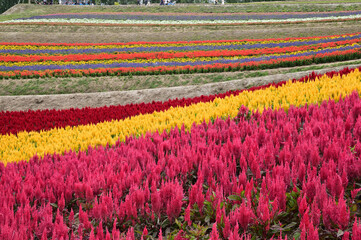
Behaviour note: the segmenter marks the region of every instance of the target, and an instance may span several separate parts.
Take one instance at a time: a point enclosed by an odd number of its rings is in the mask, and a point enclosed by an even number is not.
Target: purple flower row
[[[304,41],[285,42],[275,43],[265,43],[247,44],[241,45],[237,44],[227,45],[201,45],[179,46],[172,46],[156,47],[152,46],[144,47],[114,48],[106,48],[100,49],[96,48],[80,49],[61,49],[57,50],[47,49],[31,50],[33,49],[20,50],[4,49],[0,49],[0,53],[7,54],[90,54],[103,53],[126,52],[157,52],[180,51],[194,51],[201,50],[205,51],[220,50],[230,50],[253,49],[271,48],[278,47],[285,47],[298,46],[311,45],[323,43],[335,42],[348,40],[361,39],[361,33],[353,36],[345,36],[334,38],[328,38],[316,40],[312,39]]]
[[[283,58],[295,57],[310,56],[318,54],[332,53],[337,51],[341,51],[355,49],[361,49],[361,45],[355,44],[356,45],[338,48],[304,52],[303,53],[276,55],[261,56],[255,57],[251,57],[240,59],[226,59],[222,58],[217,60],[203,61],[172,62],[158,62],[140,63],[120,62],[108,64],[102,63],[97,64],[63,65],[45,65],[23,66],[13,66],[9,67],[5,66],[0,66],[0,71],[31,70],[39,71],[40,70],[70,69],[85,69],[108,68],[120,68],[125,67],[129,68],[144,67],[169,66],[191,66],[212,64],[221,63],[225,64],[232,63],[239,63],[256,62],[268,60],[285,59]]]

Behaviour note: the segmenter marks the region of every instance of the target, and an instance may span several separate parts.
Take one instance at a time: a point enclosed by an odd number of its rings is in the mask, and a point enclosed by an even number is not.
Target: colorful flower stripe
[[[334,38],[303,41],[290,41],[261,43],[257,42],[249,43],[235,43],[229,44],[226,42],[222,44],[215,43],[213,44],[209,43],[195,44],[162,44],[157,45],[143,44],[139,46],[130,45],[126,46],[118,47],[114,45],[98,48],[78,46],[70,47],[65,46],[63,47],[41,47],[37,48],[37,46],[19,46],[7,45],[8,46],[0,45],[0,55],[5,56],[17,55],[28,56],[37,56],[35,55],[44,56],[55,55],[59,56],[67,54],[70,55],[83,54],[97,54],[102,53],[113,54],[136,53],[143,52],[141,53],[158,52],[180,52],[203,51],[226,50],[245,50],[258,49],[275,48],[298,47],[307,45],[334,44],[340,45],[340,42],[358,40],[360,39],[360,34],[354,36],[350,36],[334,39]]]
[[[67,151],[71,150],[76,151],[88,149],[89,146],[99,146],[114,145],[118,140],[122,142],[129,136],[141,136],[146,133],[151,132],[159,132],[168,131],[176,126],[184,126],[188,131],[194,124],[198,124],[204,121],[208,122],[212,119],[228,117],[234,118],[237,114],[240,106],[245,106],[253,110],[258,109],[261,113],[264,108],[271,108],[276,109],[283,108],[287,111],[291,105],[298,106],[306,104],[319,103],[328,99],[333,99],[337,100],[342,96],[350,95],[354,91],[361,92],[361,73],[357,69],[347,75],[330,77],[325,76],[310,82],[290,82],[277,88],[271,87],[264,89],[251,92],[245,91],[235,96],[229,96],[222,99],[217,98],[210,102],[194,104],[186,107],[176,107],[163,112],[155,112],[151,114],[140,115],[122,120],[114,120],[110,122],[104,122],[93,125],[86,125],[54,129],[38,132],[21,132],[16,135],[1,135],[0,140],[0,158],[5,165],[10,162],[23,160],[27,160],[36,155],[42,157],[46,154],[57,153],[62,154]]]
[[[302,46],[296,46],[279,48],[279,47],[255,49],[243,50],[219,50],[207,51],[165,52],[131,53],[109,54],[74,54],[55,56],[39,56],[29,55],[25,56],[13,55],[0,56],[0,62],[4,62],[3,66],[8,66],[17,65],[22,62],[28,62],[27,64],[34,62],[34,64],[41,64],[54,62],[59,65],[63,62],[91,61],[114,60],[152,59],[162,60],[160,59],[186,58],[215,57],[230,57],[241,56],[264,55],[306,51],[311,50],[323,49],[328,48],[328,49],[339,48],[346,45],[353,45],[356,47],[360,47],[359,43],[361,42],[361,38],[351,40],[325,43]]]
[[[184,239],[197,229],[208,229],[212,225],[211,239],[248,239],[255,238],[284,240],[299,235],[312,240],[320,238],[337,239],[340,232],[344,233],[344,240],[361,240],[358,204],[360,194],[359,181],[361,174],[361,99],[355,93],[336,103],[331,100],[318,105],[310,105],[300,108],[290,108],[287,115],[283,110],[276,111],[268,110],[261,114],[249,115],[249,110],[243,107],[237,113],[237,121],[216,119],[214,123],[203,122],[189,133],[180,128],[139,138],[131,138],[113,148],[89,149],[85,152],[46,156],[40,160],[36,157],[28,163],[10,164],[5,168],[0,163],[0,239],[111,239],[115,240],[157,238],[161,240],[165,233],[169,238]]]
[[[172,54],[161,53],[154,56],[149,56],[149,58],[132,58],[132,56],[120,57],[122,59],[117,59],[105,60],[101,55],[99,60],[85,60],[80,59],[77,61],[56,61],[24,62],[5,62],[0,65],[0,71],[4,71],[33,70],[37,71],[42,70],[67,69],[85,69],[108,68],[117,68],[122,67],[127,68],[163,66],[190,66],[221,63],[219,64],[257,62],[267,60],[272,60],[283,59],[293,57],[301,57],[313,55],[337,53],[337,55],[342,55],[344,51],[352,50],[356,52],[361,52],[361,44],[353,44],[351,45],[334,47],[332,48],[324,48],[316,50],[311,50],[290,52],[281,50],[274,50],[275,54],[266,54],[273,51],[272,50],[250,51],[245,52],[231,51],[209,52],[177,54],[184,56],[179,58],[172,58]],[[257,54],[252,54],[254,52]],[[126,59],[128,57],[131,59]]]
[[[360,58],[361,50],[361,33],[323,37],[283,39],[271,39],[251,41],[247,40],[229,41],[209,41],[144,43],[134,43],[125,45],[109,44],[92,46],[79,44],[49,45],[35,44],[0,44],[0,78],[24,78],[58,76],[78,76],[144,74],[201,72],[239,70],[249,68],[284,66],[292,66],[296,64],[304,64],[317,63],[324,60],[333,61]],[[62,51],[68,51],[66,55],[58,55]],[[72,54],[75,50],[85,54]],[[113,52],[122,48],[123,52]],[[152,52],[158,49],[163,51],[157,52]],[[227,47],[230,50],[221,50]],[[47,55],[51,52],[56,55]],[[108,53],[108,49],[112,54]]]
[[[216,98],[225,98],[226,96],[237,95],[245,90],[237,90],[215,95],[203,96],[186,99],[179,99],[169,100],[163,103],[162,102],[158,102],[135,104],[130,104],[123,106],[113,106],[96,108],[92,108],[57,110],[46,110],[10,112],[0,112],[0,134],[5,135],[11,133],[16,135],[18,132],[25,131],[35,131],[48,130],[54,128],[63,128],[69,126],[74,126],[91,124],[95,124],[106,121],[119,120],[142,114],[146,114],[163,111],[167,110],[172,107],[182,107],[201,102],[208,102],[212,101]],[[248,89],[249,92],[256,90],[267,88],[271,86],[277,88],[284,85],[286,81],[275,84],[273,83]],[[332,77],[339,74],[341,76],[349,73],[354,70],[346,68],[338,72],[329,72],[325,74],[329,77]],[[298,80],[294,79],[291,81],[311,81],[323,75],[313,73]]]
[[[235,59],[223,59],[213,60],[205,59],[206,61],[177,62],[141,63],[129,63],[125,62],[121,63],[101,64],[93,64],[94,69],[88,67],[92,64],[74,65],[64,65],[60,66],[56,65],[19,67],[21,66],[9,67],[1,67],[4,71],[0,71],[0,78],[28,78],[51,77],[61,77],[102,76],[127,75],[131,74],[144,75],[184,73],[207,72],[215,72],[232,71],[284,67],[304,65],[315,63],[320,63],[358,59],[361,57],[361,52],[359,48],[353,49],[353,46],[343,47],[344,51],[337,49],[329,50],[329,49],[317,51],[315,55],[313,51],[296,54],[272,55],[261,57]],[[44,69],[42,70],[25,70],[27,69]],[[152,66],[163,65],[158,67]]]
[[[361,18],[361,11],[351,11],[347,12],[309,13],[279,14],[231,14],[221,15],[217,14],[207,15],[158,15],[151,14],[147,15],[143,14],[94,14],[90,13],[86,14],[58,14],[35,16],[28,18],[22,18],[6,21],[3,23],[73,23],[118,24],[189,24],[231,24],[254,23],[272,23],[293,22],[316,21],[325,21],[329,20],[333,21],[359,19]]]

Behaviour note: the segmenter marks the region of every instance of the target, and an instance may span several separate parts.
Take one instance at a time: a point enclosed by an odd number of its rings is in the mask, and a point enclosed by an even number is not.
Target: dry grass
[[[211,40],[234,39],[257,39],[272,38],[295,37],[301,37],[342,34],[350,33],[361,32],[361,21],[349,21],[347,22],[311,23],[289,24],[255,25],[229,26],[194,26],[190,27],[174,26],[144,27],[119,27],[111,26],[107,27],[91,26],[52,26],[24,25],[0,26],[0,42],[68,42],[72,43],[79,42],[99,43],[106,42],[119,42],[144,41],[172,41]]]
[[[300,0],[298,1],[280,1],[278,2],[272,1],[249,3],[220,5],[204,4],[199,5],[195,4],[178,4],[174,6],[159,6],[158,1],[154,1],[151,6],[124,5],[102,6],[75,6],[51,5],[19,4],[10,9],[0,16],[0,21],[3,20],[47,14],[58,13],[96,12],[183,12],[204,12],[208,13],[233,12],[307,12],[340,11],[361,10],[361,2],[358,0],[332,0],[328,1],[322,0]]]

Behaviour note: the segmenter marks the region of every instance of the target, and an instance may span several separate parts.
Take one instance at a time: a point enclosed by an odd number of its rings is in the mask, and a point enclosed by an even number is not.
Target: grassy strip
[[[274,3],[276,2],[265,2],[236,4],[228,4],[223,6],[219,5],[205,5],[183,4],[170,7],[168,6],[159,6],[158,3],[146,7],[142,6],[129,5],[123,6],[59,6],[61,5],[46,6],[27,4],[21,4],[17,5],[11,14],[6,14],[0,15],[0,21],[2,21],[39,15],[57,13],[67,13],[90,12],[151,12],[155,13],[164,12],[170,12],[209,13],[216,13],[259,12],[317,12],[340,11],[344,11],[361,10],[361,5],[358,1],[352,2],[343,0],[339,0],[338,4],[321,4],[326,1],[303,2],[285,1]],[[346,2],[350,4],[340,4]]]
[[[157,88],[162,87],[172,87],[194,85],[223,82],[247,78],[267,76],[275,74],[282,74],[336,67],[345,66],[352,64],[361,64],[361,60],[356,61],[342,62],[328,64],[316,65],[304,67],[298,67],[283,69],[275,69],[259,71],[233,72],[210,73],[204,74],[159,75],[139,76],[96,77],[72,78],[60,78],[32,79],[24,80],[18,79],[14,80],[10,79],[6,80],[0,80],[0,96],[34,95],[65,94],[99,92],[136,90]]]

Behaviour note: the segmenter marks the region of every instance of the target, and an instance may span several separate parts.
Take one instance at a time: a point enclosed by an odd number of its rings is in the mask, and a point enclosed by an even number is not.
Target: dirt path
[[[215,94],[232,90],[248,88],[252,86],[262,85],[273,82],[278,82],[290,79],[297,78],[310,74],[313,71],[306,71],[297,73],[279,74],[269,76],[243,79],[219,83],[214,83],[196,86],[149,89],[147,90],[123,91],[114,92],[73,94],[53,95],[12,96],[8,96],[0,97],[0,111],[13,111],[47,109],[63,109],[72,108],[99,107],[113,105],[123,105],[131,103],[136,103],[158,101],[165,101],[169,99],[182,98],[188,98],[197,96]],[[328,68],[320,70],[316,70],[317,73],[324,73],[330,71],[338,71],[345,67],[338,67],[336,68]],[[349,65],[350,68],[358,67],[361,65]]]
[[[324,0],[307,2],[303,0],[299,1],[276,1],[252,2],[236,4],[215,5],[213,4],[193,4],[195,3],[186,4],[178,3],[174,6],[159,6],[159,0],[153,0],[150,6],[145,7],[137,5],[104,5],[100,6],[60,5],[47,5],[25,4],[18,4],[6,11],[3,15],[21,14],[27,16],[56,13],[69,12],[130,12],[134,11],[149,12],[275,12],[304,11],[308,12],[313,11],[328,11],[351,10],[357,9],[361,4],[360,2],[353,1],[336,2]]]
[[[94,43],[111,42],[151,41],[172,41],[176,40],[180,41],[201,40],[244,39],[249,39],[295,37],[301,37],[342,34],[349,33],[361,32],[361,21],[350,21],[348,22],[310,23],[290,24],[254,25],[230,26],[203,26],[183,27],[179,26],[149,27],[122,27],[76,26],[51,26],[29,25],[0,25],[0,42],[54,42],[58,43],[65,42],[69,43],[84,42]]]

